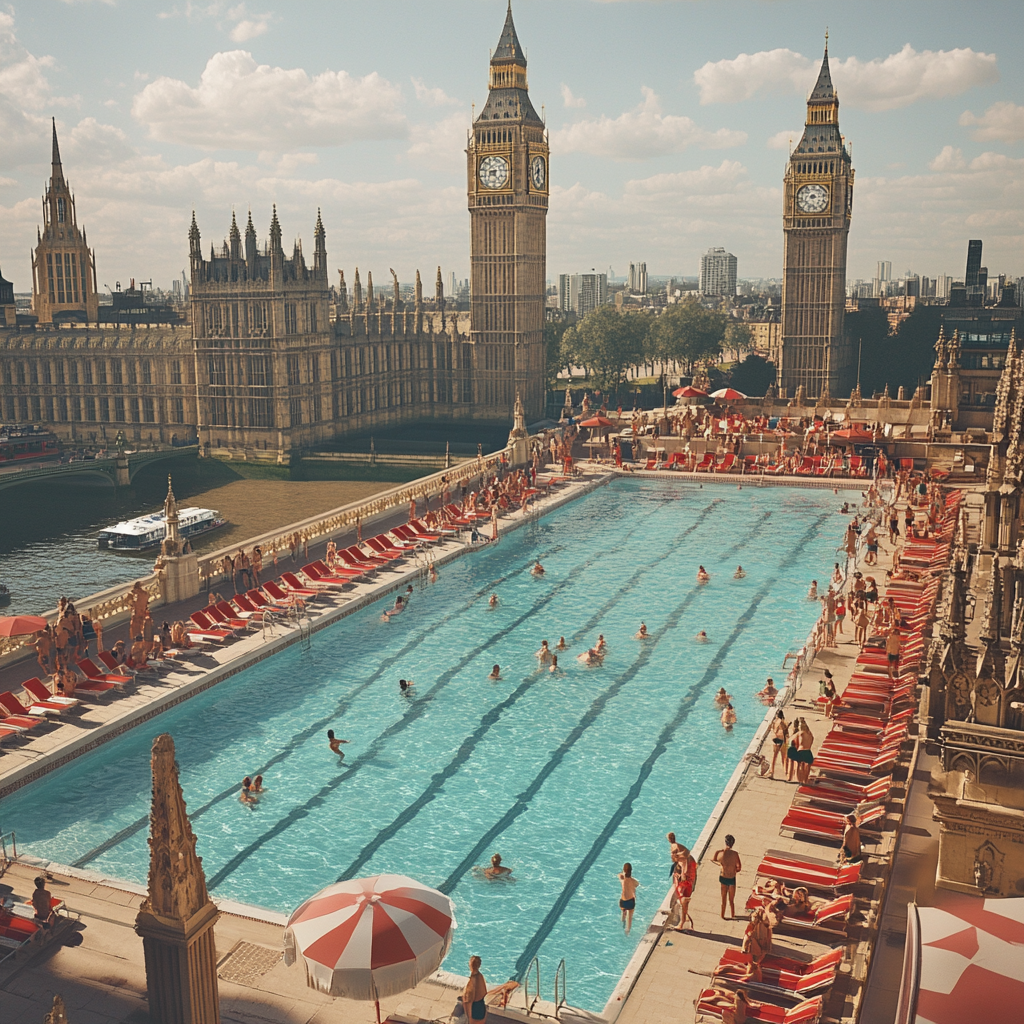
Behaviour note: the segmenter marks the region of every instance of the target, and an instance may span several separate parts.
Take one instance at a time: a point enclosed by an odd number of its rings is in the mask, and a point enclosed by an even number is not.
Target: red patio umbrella
[[[831,433],[830,437],[830,441],[837,441],[850,444],[859,443],[872,443],[874,439],[873,434],[869,431],[861,424],[856,423],[848,427],[837,430]]]
[[[290,917],[283,938],[285,963],[289,965],[300,959],[304,962],[308,986],[329,994],[376,1002],[379,1022],[379,999],[406,991],[437,970],[449,950],[456,925],[453,904],[446,895],[402,875],[386,874],[336,883],[324,889],[301,905]]]
[[[711,393],[710,397],[716,400],[725,401],[737,401],[745,399],[746,395],[730,387],[726,387]]]
[[[48,623],[45,618],[34,616],[17,615],[0,619],[0,637],[13,637],[31,634],[46,629]]]
[[[580,422],[579,426],[588,428],[601,427],[608,427],[614,425],[610,419],[602,415],[598,415]]]
[[[673,397],[679,398],[684,397],[689,398],[708,397],[708,393],[701,389],[688,385],[676,389],[672,393]]]

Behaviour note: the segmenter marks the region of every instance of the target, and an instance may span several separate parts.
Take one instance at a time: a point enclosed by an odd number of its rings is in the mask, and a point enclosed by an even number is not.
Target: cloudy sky
[[[431,282],[436,266],[468,276],[465,139],[472,108],[486,99],[487,61],[503,23],[505,0],[350,2],[343,0],[23,0],[0,7],[0,267],[20,292],[30,288],[29,253],[41,215],[39,198],[49,171],[49,117],[56,116],[66,174],[77,194],[79,220],[96,250],[100,285],[149,278],[165,288],[187,263],[187,225],[194,206],[206,245],[223,240],[234,208],[242,219],[250,207],[262,242],[276,201],[287,242],[300,235],[310,250],[317,207],[322,207],[331,267],[372,269],[383,279],[391,266],[407,281],[418,266]],[[1024,21],[1019,0],[810,2],[795,0],[514,0],[517,31],[528,52],[531,97],[546,108],[552,151],[548,273],[625,268],[631,259],[646,259],[650,274],[696,275],[700,251],[721,244],[738,255],[740,276],[779,276],[781,269],[781,182],[790,141],[799,137],[827,26],[842,129],[852,147],[857,175],[849,277],[872,278],[876,259],[891,259],[894,272],[962,275],[968,237],[982,237],[990,273],[1024,274],[1024,68],[1019,55]]]

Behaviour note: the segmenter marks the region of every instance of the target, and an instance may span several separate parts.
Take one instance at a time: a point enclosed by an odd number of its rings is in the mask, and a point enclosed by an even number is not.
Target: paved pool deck
[[[828,859],[836,849],[781,837],[777,828],[792,798],[795,784],[759,777],[756,771],[739,769],[705,833],[706,848],[691,909],[697,931],[693,933],[663,932],[664,915],[659,914],[644,936],[626,979],[605,1009],[604,1019],[618,1018],[619,1024],[656,1024],[693,1020],[693,1002],[727,946],[739,946],[745,922],[742,910],[759,859],[766,849],[796,850]],[[58,991],[68,1003],[70,1024],[144,1024],[148,1019],[142,946],[132,927],[144,890],[85,872],[64,873],[54,864],[52,887],[82,919],[28,957],[0,966],[0,1020],[40,1023]],[[307,988],[301,967],[286,968],[276,955],[281,948],[283,919],[246,908],[224,902],[216,933],[223,1021],[252,1024],[344,1021],[365,1024],[375,1021],[373,1005],[328,997]],[[869,964],[870,943],[888,875],[895,835],[892,816],[878,846],[868,846],[865,879],[855,891],[858,911],[851,926],[847,960],[826,1004],[826,1017],[834,1021],[856,1017]],[[828,730],[824,719],[810,709],[820,671],[828,666],[842,690],[851,673],[858,651],[849,636],[846,643],[822,652],[798,689],[786,717],[806,716],[818,744]],[[450,976],[428,980],[405,994],[382,1002],[381,1012],[426,1020],[447,1020],[459,993],[460,978]],[[723,920],[719,915],[719,884],[710,858],[727,832],[735,835],[744,866],[737,892],[737,920]],[[18,862],[0,880],[21,896],[27,896],[38,867]],[[826,949],[809,940],[777,935],[775,949],[806,958]],[[905,792],[911,743],[897,776],[889,807],[899,813]],[[548,500],[569,500],[573,490],[596,486],[604,478],[586,477]],[[640,899],[661,900],[663,883],[651,880]],[[599,1020],[598,1016],[562,1010],[562,1019]],[[575,992],[568,978],[568,1002],[586,1001],[582,993]],[[891,551],[881,553],[879,579],[890,562]],[[550,1000],[550,978],[545,976],[542,996]],[[552,1012],[550,1003],[536,1008]],[[506,979],[487,977],[492,984]]]

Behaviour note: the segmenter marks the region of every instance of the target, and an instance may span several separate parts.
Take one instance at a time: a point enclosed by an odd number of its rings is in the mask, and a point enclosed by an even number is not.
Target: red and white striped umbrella
[[[302,957],[309,986],[332,995],[361,1000],[377,1000],[407,991],[439,968],[450,947],[455,926],[454,906],[446,895],[402,875],[387,874],[341,882],[323,889],[293,912],[284,933],[284,960],[289,965]]]

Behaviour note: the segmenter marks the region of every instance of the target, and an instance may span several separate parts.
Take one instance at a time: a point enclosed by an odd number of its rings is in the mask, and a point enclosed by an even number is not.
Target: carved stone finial
[[[149,845],[150,849],[149,892],[140,909],[144,913],[186,922],[211,902],[208,895],[201,859],[196,852],[196,840],[189,821],[179,780],[173,738],[165,732],[153,740],[151,761],[153,782]]]
[[[172,487],[172,479],[169,473],[168,478],[168,490],[164,505],[165,523],[165,536],[161,546],[161,553],[166,557],[175,557],[182,554],[182,543],[180,533],[180,525],[178,509]]]
[[[44,1024],[68,1024],[68,1019],[64,1002],[60,994],[55,994],[53,1000],[53,1008],[45,1017]]]

